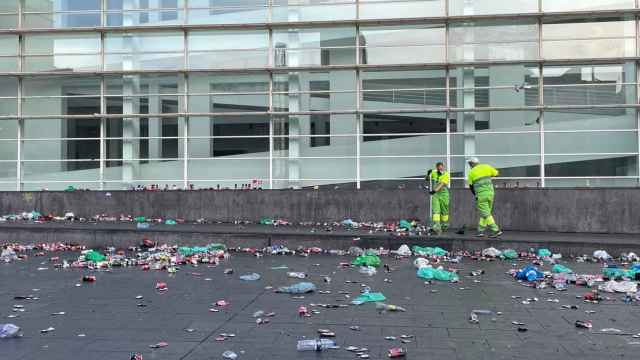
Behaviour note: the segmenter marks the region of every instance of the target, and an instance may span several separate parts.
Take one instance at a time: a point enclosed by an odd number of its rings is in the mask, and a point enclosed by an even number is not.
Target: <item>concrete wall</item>
[[[98,213],[144,215],[148,217],[179,217],[191,220],[202,218],[227,222],[240,219],[257,220],[263,217],[279,217],[294,221],[332,221],[350,218],[360,221],[396,220],[402,218],[425,218],[428,210],[427,196],[419,190],[406,189],[402,190],[317,190],[234,191],[160,192],[112,192],[110,197],[103,192],[77,192],[73,193],[57,192],[0,192],[0,214],[37,210],[43,213],[61,214],[72,210],[76,215],[88,217]],[[498,189],[494,214],[499,224],[506,230],[521,231],[542,231],[640,234],[640,191],[633,189]],[[458,227],[464,224],[475,227],[477,221],[472,197],[468,190],[454,189],[452,193],[451,213],[452,227]]]

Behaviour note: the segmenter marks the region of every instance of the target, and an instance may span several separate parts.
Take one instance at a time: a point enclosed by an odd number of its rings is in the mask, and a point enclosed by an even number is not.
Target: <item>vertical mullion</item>
[[[446,122],[446,169],[451,173],[451,137],[450,110],[450,78],[449,80],[450,72],[450,68],[447,66],[445,70],[445,92]]]
[[[539,77],[539,85],[538,83],[539,90],[539,94],[538,105],[540,106],[539,115],[539,130],[540,152],[540,171],[541,187],[546,187],[545,160],[545,142],[544,119],[544,67],[542,63],[538,63]]]
[[[183,107],[182,111],[186,114],[183,121],[183,175],[183,189],[188,189],[189,178],[188,173],[189,149],[189,124],[190,120],[189,113],[189,100],[188,96],[189,90],[188,91],[189,83],[189,71],[188,73],[189,65],[189,44],[188,31],[183,28],[183,57],[184,55],[183,64],[184,69],[183,82]],[[187,1],[185,1],[185,8],[187,5]]]
[[[637,174],[638,178],[638,186],[640,186],[640,108],[636,107],[636,115],[637,119],[636,128],[637,141],[638,151],[636,165]],[[636,104],[640,104],[640,71],[639,67],[640,63],[636,61],[635,65],[636,77]]]
[[[23,5],[24,0],[18,0],[18,12],[17,27],[18,29],[22,29],[23,25],[23,17],[24,7],[23,9],[24,3]]]
[[[189,10],[189,0],[184,0],[183,11],[183,19],[182,23],[185,25],[188,24]]]
[[[100,23],[102,27],[106,27],[107,25],[106,17],[107,17],[106,13],[107,7],[107,0],[101,0]]]
[[[23,134],[22,104],[22,76],[18,76],[17,99],[17,117],[18,115],[17,124],[17,145],[16,184],[16,190],[21,192],[22,188],[22,150],[23,146],[22,142]]]
[[[22,88],[23,78],[21,74],[17,78],[17,131],[17,153],[16,176],[16,191],[22,191],[22,163],[23,135],[24,125],[22,117],[23,116],[22,105]],[[18,73],[22,73],[23,65],[23,51],[24,35],[20,34],[18,36],[18,44],[17,53],[18,57],[17,66]],[[19,12],[20,10],[19,18],[22,19],[22,1],[19,1]]]
[[[360,27],[357,22],[355,26],[356,38],[356,66],[355,73],[356,107],[355,127],[356,157],[356,188],[361,189],[361,137],[360,135],[362,131],[361,127],[362,125],[361,103],[362,97],[360,66],[361,62],[360,53],[361,55],[360,46]]]
[[[273,111],[273,95],[272,97],[273,89],[273,72],[269,70],[268,99],[269,127],[269,189],[273,191],[273,161],[274,139],[274,121],[272,113]],[[271,35],[271,28],[269,32]]]
[[[99,167],[99,186],[100,190],[104,190],[105,181],[104,180],[105,166],[106,150],[105,152],[106,140],[106,120],[103,116],[100,119],[100,125],[99,134],[100,132],[99,156],[100,160]],[[106,92],[105,90],[106,86],[104,76],[101,76],[100,83],[100,112],[102,115],[106,114],[106,101],[105,96]]]

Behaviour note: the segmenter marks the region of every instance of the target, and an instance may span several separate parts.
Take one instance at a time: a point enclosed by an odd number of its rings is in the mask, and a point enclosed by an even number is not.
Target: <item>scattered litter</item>
[[[358,305],[370,302],[380,302],[386,300],[386,298],[383,293],[377,292],[365,292],[352,301],[351,303],[355,305]]]
[[[459,281],[459,277],[455,273],[444,270],[442,267],[435,269],[432,267],[423,267],[418,269],[417,276],[426,280],[435,280],[455,282]]]
[[[233,360],[237,359],[238,357],[238,356],[235,352],[231,351],[228,350],[228,351],[223,352],[222,356],[224,359]]]
[[[22,337],[23,335],[22,331],[20,327],[14,324],[0,324],[0,339],[4,339]]]
[[[599,260],[604,261],[611,259],[611,256],[604,250],[596,250],[595,252],[594,250],[593,256],[594,258]]]
[[[406,309],[402,307],[394,305],[377,302],[376,305],[376,309],[381,312],[406,312]]]
[[[240,279],[244,281],[256,281],[260,279],[261,277],[259,274],[255,273],[252,273],[248,274],[240,276]]]
[[[158,343],[150,345],[148,346],[153,349],[168,347],[168,343],[166,342],[158,342]]]
[[[302,282],[289,286],[285,286],[277,288],[276,292],[279,293],[297,294],[301,294],[308,293],[316,291],[316,287],[313,283],[307,282]]]

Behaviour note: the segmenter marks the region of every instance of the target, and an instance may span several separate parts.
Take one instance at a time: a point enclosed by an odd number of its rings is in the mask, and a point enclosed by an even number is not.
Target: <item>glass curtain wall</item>
[[[507,3],[483,0],[0,0],[0,190],[59,190],[67,187],[112,190],[150,184],[172,187],[217,188],[259,187],[273,189],[321,186],[351,188],[421,186],[427,170],[442,160],[452,172],[454,186],[464,186],[467,156],[476,156],[500,169],[500,187],[541,187],[638,186],[640,182],[639,86],[638,47],[640,9],[636,0],[515,0]]]

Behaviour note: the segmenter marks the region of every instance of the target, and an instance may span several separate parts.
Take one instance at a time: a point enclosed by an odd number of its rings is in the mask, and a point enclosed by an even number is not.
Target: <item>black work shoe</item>
[[[478,237],[484,237],[486,236],[484,232],[477,232],[475,236]]]
[[[503,233],[503,231],[499,230],[495,232],[490,235],[490,238],[496,238],[502,235]]]

